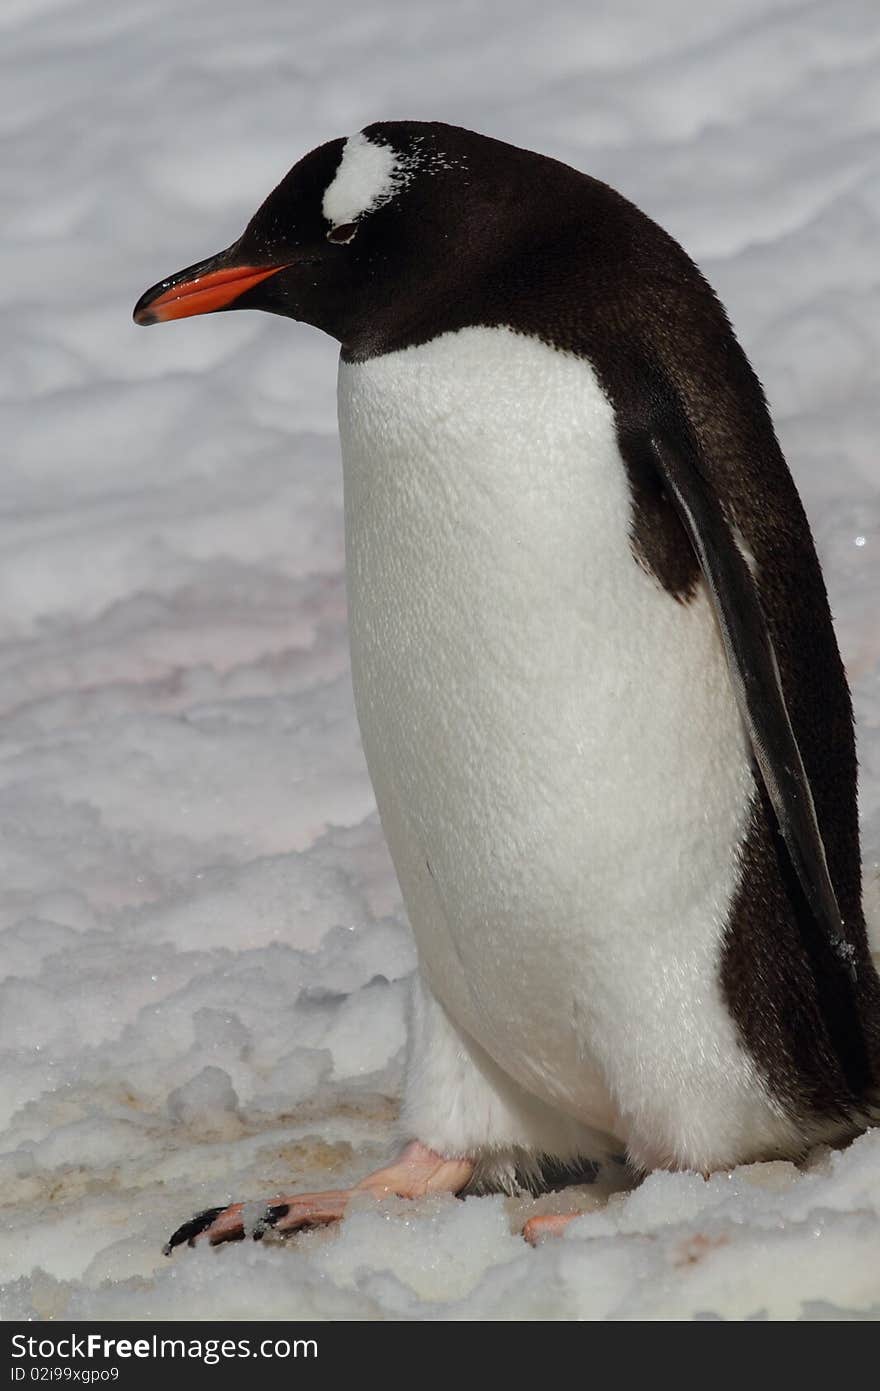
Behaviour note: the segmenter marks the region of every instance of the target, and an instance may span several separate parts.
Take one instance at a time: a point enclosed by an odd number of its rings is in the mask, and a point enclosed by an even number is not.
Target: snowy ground
[[[141,332],[129,323],[134,298],[160,276],[231,242],[274,181],[309,147],[380,117],[442,118],[556,154],[616,184],[681,238],[714,280],[764,381],[822,553],[858,709],[867,872],[874,899],[880,842],[880,493],[880,270],[880,27],[875,0],[573,3],[257,0],[5,0],[0,10],[0,89],[3,504],[0,510],[0,1051],[0,1274],[3,1317],[583,1318],[877,1316],[880,1311],[880,1132],[798,1173],[784,1164],[714,1177],[653,1175],[636,1194],[594,1206],[565,1239],[531,1252],[510,1230],[516,1214],[500,1197],[355,1212],[337,1235],[161,1257],[161,1239],[192,1210],[225,1198],[347,1182],[383,1155],[394,1117],[411,949],[359,747],[347,672],[333,344],[302,326],[246,313]]]

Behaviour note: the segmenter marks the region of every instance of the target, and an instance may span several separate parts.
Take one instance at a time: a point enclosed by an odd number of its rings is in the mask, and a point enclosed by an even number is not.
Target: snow
[[[678,236],[714,280],[765,383],[819,543],[858,709],[867,896],[880,920],[880,674],[878,454],[880,32],[874,0],[818,5],[779,0],[505,3],[250,1],[6,0],[0,12],[3,369],[0,373],[5,470],[0,526],[0,971],[1,1312],[4,1318],[865,1318],[880,1315],[880,1131],[805,1166],[762,1165],[711,1178],[658,1173],[627,1195],[607,1175],[595,1187],[533,1205],[497,1197],[377,1206],[365,1197],[337,1233],[161,1256],[162,1240],[192,1211],[227,1199],[348,1183],[386,1156],[395,1114],[412,950],[360,751],[347,670],[334,345],[303,326],[248,313],[142,332],[129,322],[134,300],[149,283],[232,242],[269,189],[308,148],[382,118],[443,118],[556,155],[614,183]],[[588,1209],[563,1238],[531,1251],[515,1233],[527,1213],[578,1203]]]

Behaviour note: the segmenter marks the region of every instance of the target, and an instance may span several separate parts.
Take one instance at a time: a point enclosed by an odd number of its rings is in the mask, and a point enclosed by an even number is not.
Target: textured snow
[[[880,37],[875,0],[812,4],[775,0],[467,3],[238,0],[5,0],[0,12],[4,495],[0,517],[0,972],[0,1275],[3,1317],[627,1318],[875,1318],[880,1312],[880,1132],[812,1158],[804,1173],[779,1163],[712,1177],[655,1174],[630,1196],[597,1186],[555,1201],[589,1208],[564,1239],[529,1250],[513,1231],[531,1208],[497,1197],[359,1206],[336,1234],[160,1256],[167,1232],[201,1205],[347,1182],[385,1156],[394,1118],[412,948],[377,821],[353,715],[346,651],[334,345],[307,328],[259,314],[197,320],[146,333],[130,325],[131,305],[148,283],[231,242],[276,180],[311,146],[382,118],[441,118],[555,154],[615,184],[679,237],[714,280],[762,377],[818,539],[858,709],[868,898],[877,916],[880,837],[880,466],[880,277]]]

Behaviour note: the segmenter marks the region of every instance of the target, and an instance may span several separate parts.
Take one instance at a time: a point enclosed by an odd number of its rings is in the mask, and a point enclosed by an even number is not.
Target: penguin
[[[359,725],[376,801],[418,949],[397,1159],[350,1190],[277,1197],[248,1234],[285,1233],[341,1219],[353,1191],[416,1196],[541,1184],[542,1175],[623,1154],[637,1174],[660,1168],[708,1172],[848,1141],[880,1116],[880,986],[869,951],[862,905],[853,714],[820,567],[803,507],[777,440],[762,388],[715,293],[682,247],[613,188],[553,159],[443,123],[384,120],[311,151],[292,168],[231,247],[152,286],[133,311],[139,325],[230,309],[260,309],[314,325],[341,343],[338,383],[352,677]],[[197,1213],[167,1245],[243,1238],[242,1203]],[[563,1218],[530,1222],[528,1240],[560,1230]]]

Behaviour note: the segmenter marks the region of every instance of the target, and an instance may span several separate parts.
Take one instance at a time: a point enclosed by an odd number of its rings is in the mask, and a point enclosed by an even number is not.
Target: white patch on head
[[[376,143],[360,132],[347,139],[335,177],[325,191],[322,203],[323,214],[332,227],[348,224],[388,202],[410,179],[417,161],[414,157],[402,155],[390,146]]]

